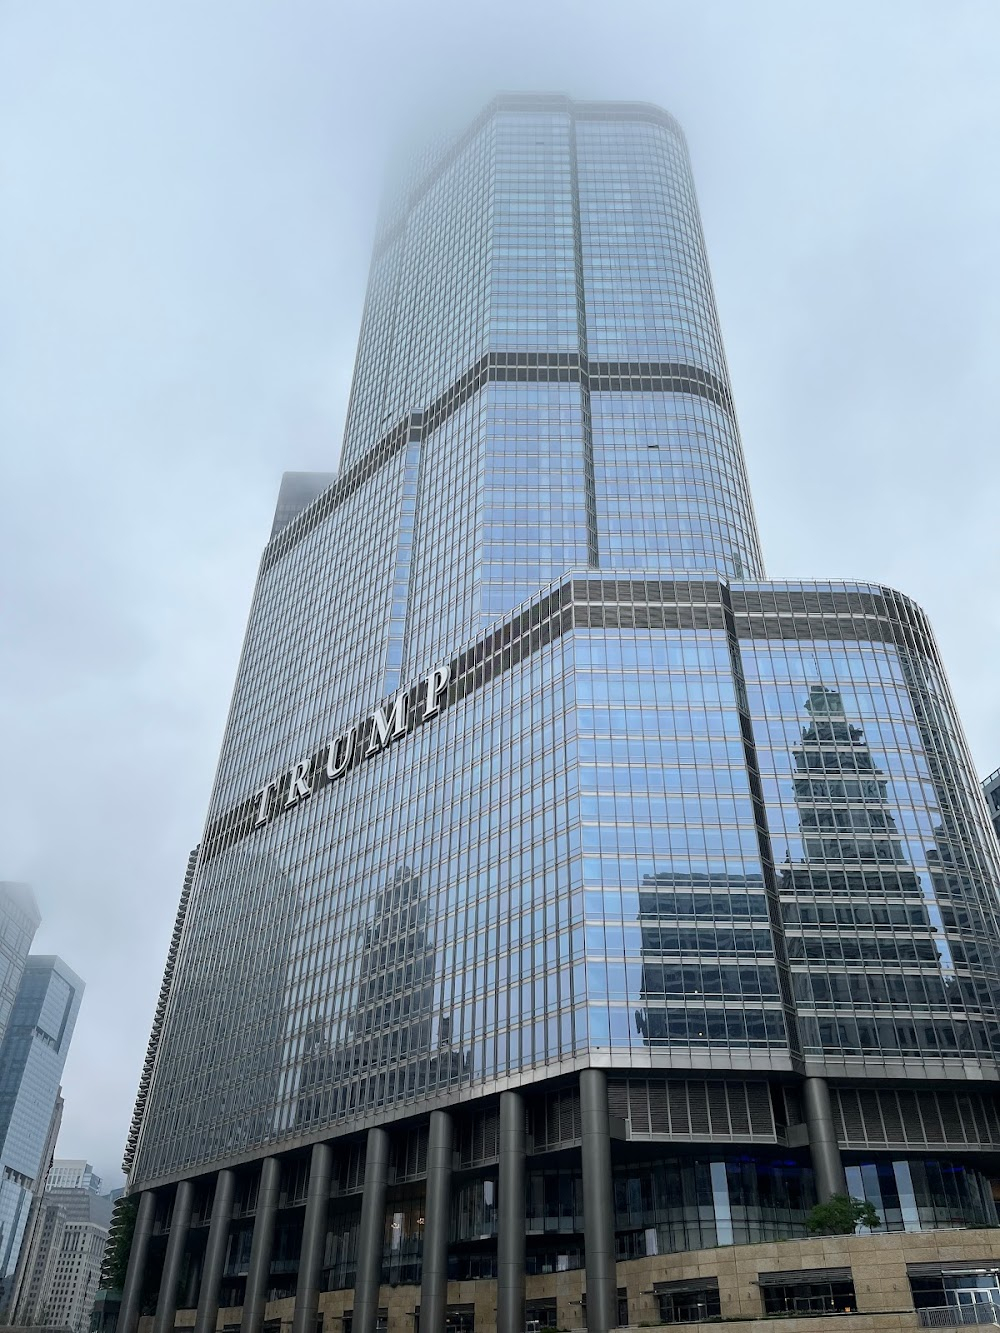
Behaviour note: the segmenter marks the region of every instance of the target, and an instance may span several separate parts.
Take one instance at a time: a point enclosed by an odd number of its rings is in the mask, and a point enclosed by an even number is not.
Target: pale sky
[[[342,3],[337,0],[8,0],[0,6],[0,534],[3,575],[0,650],[0,878],[32,882],[45,918],[34,947],[61,955],[89,983],[64,1078],[66,1113],[57,1155],[87,1158],[115,1184],[186,860],[201,832],[253,584],[283,469],[327,470],[337,463],[379,193],[386,165],[412,137],[460,127],[499,89],[656,101],[679,117],[688,135],[768,572],[775,577],[857,577],[890,584],[913,596],[931,614],[980,774],[1000,765],[998,561],[1000,366],[1000,4],[673,0]]]

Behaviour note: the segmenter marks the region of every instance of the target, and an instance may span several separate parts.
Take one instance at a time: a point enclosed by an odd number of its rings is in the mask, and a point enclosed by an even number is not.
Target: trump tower
[[[998,850],[927,617],[906,595],[875,583],[766,580],[684,136],[672,116],[652,105],[522,95],[497,97],[464,132],[419,160],[384,209],[376,236],[339,472],[287,474],[263,553],[204,834],[189,863],[127,1150],[128,1195],[117,1224],[133,1228],[117,1331],[491,1333],[855,1313],[873,1330],[991,1318],[1000,1299]],[[844,1194],[875,1205],[874,1234],[810,1235],[811,1209]],[[839,478],[828,472],[813,501],[845,519]]]

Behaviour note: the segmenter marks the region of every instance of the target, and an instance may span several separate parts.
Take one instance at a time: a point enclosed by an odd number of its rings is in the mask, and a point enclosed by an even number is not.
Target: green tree
[[[102,1287],[121,1290],[124,1286],[138,1208],[137,1197],[121,1197],[116,1203],[110,1227],[107,1248],[102,1266]]]
[[[872,1230],[881,1224],[881,1220],[873,1204],[844,1194],[835,1194],[826,1201],[815,1205],[806,1217],[806,1228],[810,1234],[829,1235],[849,1235],[854,1233],[859,1225]]]

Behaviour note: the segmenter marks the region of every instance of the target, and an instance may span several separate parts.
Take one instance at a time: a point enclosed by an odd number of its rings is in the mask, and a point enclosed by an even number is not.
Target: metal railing
[[[956,1327],[968,1325],[1000,1325],[1000,1305],[990,1301],[963,1305],[951,1305],[920,1308],[918,1312],[921,1327]]]

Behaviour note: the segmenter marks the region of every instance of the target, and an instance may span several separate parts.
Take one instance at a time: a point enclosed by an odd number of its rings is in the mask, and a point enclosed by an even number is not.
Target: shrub
[[[844,1194],[837,1194],[811,1208],[806,1219],[806,1227],[809,1234],[828,1235],[853,1235],[859,1225],[872,1230],[881,1224],[881,1220],[873,1204]]]

